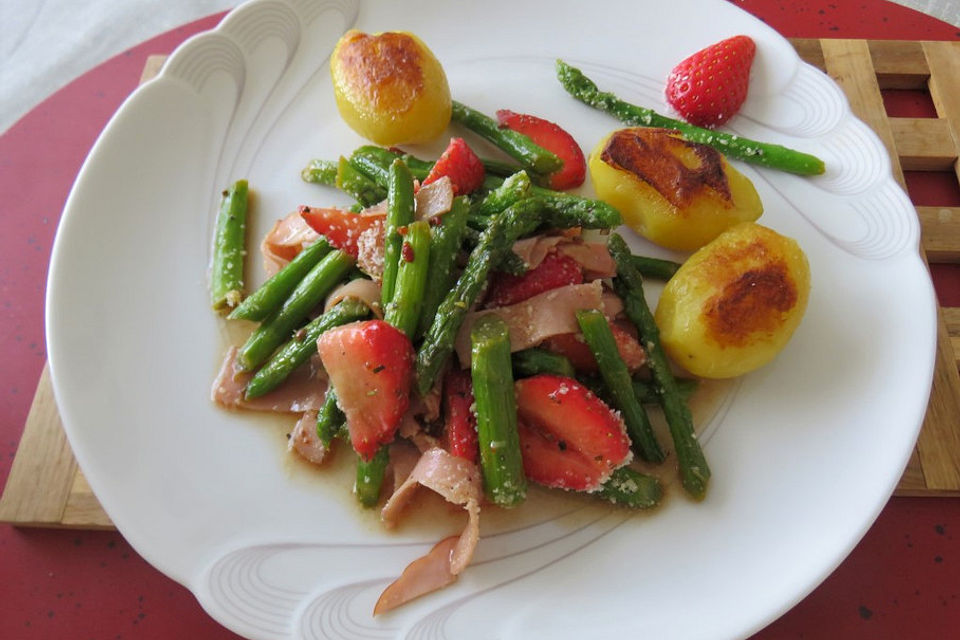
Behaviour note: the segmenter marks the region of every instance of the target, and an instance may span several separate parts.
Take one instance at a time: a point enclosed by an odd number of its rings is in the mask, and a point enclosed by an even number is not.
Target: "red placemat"
[[[69,188],[93,141],[124,98],[133,90],[148,54],[167,53],[189,35],[216,25],[219,15],[184,26],[147,42],[89,72],[33,110],[0,138],[0,192],[4,197],[4,214],[0,219],[0,347],[5,366],[0,367],[0,478],[6,479],[45,354],[42,326],[44,286],[53,236]],[[1,526],[0,539],[0,638],[103,638],[236,637],[205,615],[190,593],[148,566],[117,533],[22,530]],[[960,624],[958,534],[960,530],[960,499],[894,499],[845,562],[817,590],[756,638],[951,638]],[[958,39],[958,29],[894,4],[877,0],[850,3],[749,1],[733,3],[758,16],[786,36],[907,39]],[[960,204],[960,199],[917,177],[909,179],[912,196],[930,200],[919,204]],[[943,268],[935,274],[942,303],[960,306],[960,277],[955,269]]]

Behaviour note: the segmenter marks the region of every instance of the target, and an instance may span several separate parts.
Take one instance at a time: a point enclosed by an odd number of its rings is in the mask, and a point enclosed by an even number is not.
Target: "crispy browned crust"
[[[732,196],[719,152],[708,146],[683,140],[674,136],[675,130],[639,127],[619,130],[612,135],[601,153],[601,160],[614,167],[630,173],[651,186],[676,208],[683,209],[699,194],[709,189],[728,205],[732,205]],[[699,159],[699,166],[692,168],[686,166],[679,156],[686,148]]]
[[[339,63],[354,93],[376,108],[385,106],[392,110],[400,110],[394,100],[402,97],[411,103],[423,90],[424,81],[421,63],[421,52],[417,43],[409,34],[388,32],[374,36],[358,31],[352,31],[345,35],[338,51]],[[380,101],[387,98],[384,89],[390,87],[390,102],[386,105],[380,105]]]
[[[744,346],[761,337],[776,332],[799,300],[797,285],[791,277],[786,263],[781,259],[771,260],[766,247],[762,242],[754,242],[719,254],[709,278],[725,283],[721,292],[706,302],[703,313],[709,336],[722,346]],[[738,264],[754,264],[758,266],[731,278],[739,269]]]

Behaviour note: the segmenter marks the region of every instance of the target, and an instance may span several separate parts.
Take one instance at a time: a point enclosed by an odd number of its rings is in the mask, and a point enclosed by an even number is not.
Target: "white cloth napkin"
[[[0,0],[0,132],[5,131],[32,108],[73,79],[111,57],[143,41],[187,22],[236,6],[239,0]],[[960,27],[960,0],[895,0],[900,4],[917,9]]]

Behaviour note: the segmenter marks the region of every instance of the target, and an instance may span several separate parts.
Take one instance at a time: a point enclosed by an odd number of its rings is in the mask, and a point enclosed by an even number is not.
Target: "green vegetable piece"
[[[543,203],[545,212],[544,221],[550,227],[561,228],[580,227],[594,229],[613,228],[620,225],[622,221],[619,211],[603,201],[584,198],[574,194],[553,190],[532,184],[527,195],[540,199]],[[505,184],[504,180],[496,176],[487,176],[484,187],[490,190],[498,190]],[[503,194],[501,202],[497,202],[497,206],[512,204],[507,198],[509,190]],[[477,211],[487,211],[486,207]],[[525,177],[529,181],[529,176]]]
[[[429,328],[445,293],[449,291],[455,280],[456,274],[456,260],[466,232],[466,220],[470,207],[465,197],[456,197],[454,201],[451,210],[439,218],[439,224],[431,228],[431,243],[427,281],[429,285],[424,292],[417,334],[422,336]]]
[[[336,186],[338,173],[338,163],[333,161],[318,159],[313,159],[308,164],[301,172],[301,179],[306,182],[326,185],[331,186]]]
[[[471,213],[476,216],[488,217],[497,213],[509,206],[531,195],[532,183],[526,172],[521,171],[510,176],[489,192],[472,207]]]
[[[512,374],[509,335],[505,322],[494,314],[487,314],[478,319],[471,332],[471,371],[476,410],[478,439],[485,494],[490,501],[504,507],[514,507],[526,498],[526,484],[517,428],[517,413]]]
[[[361,206],[368,207],[383,201],[386,197],[386,187],[379,184],[353,166],[346,158],[340,157],[338,164],[338,172],[336,182],[336,187],[355,198]]]
[[[581,310],[576,313],[577,319],[585,339],[597,362],[598,368],[614,402],[615,408],[620,411],[635,451],[639,455],[645,460],[658,463],[664,461],[664,454],[655,436],[649,419],[633,391],[632,380],[626,365],[619,354],[614,336],[603,313],[597,310]]]
[[[313,354],[317,353],[317,340],[323,332],[338,326],[364,319],[369,316],[369,309],[363,302],[348,297],[295,333],[293,338],[277,351],[265,365],[259,369],[247,385],[245,395],[248,399],[261,396],[278,387],[298,367],[305,363]]]
[[[628,103],[607,92],[600,92],[597,86],[579,70],[558,59],[556,65],[557,76],[562,86],[575,98],[592,107],[608,113],[628,125],[668,128],[677,130],[687,140],[713,147],[725,155],[758,165],[802,175],[818,175],[824,173],[825,167],[822,160],[814,156],[774,144],[758,142],[720,131],[701,128],[682,121],[663,116],[650,109]]]
[[[648,509],[658,505],[663,495],[663,489],[658,479],[625,466],[615,470],[611,476],[601,487],[596,495],[615,504],[640,509]]]
[[[420,318],[429,270],[431,241],[430,228],[426,221],[421,220],[409,224],[400,254],[400,262],[395,293],[392,300],[385,309],[385,321],[399,329],[412,339],[415,334]]]
[[[366,508],[371,508],[377,505],[389,458],[389,444],[380,447],[372,459],[368,461],[358,458],[354,491],[362,506]]]
[[[512,365],[514,374],[518,377],[529,377],[543,373],[547,373],[571,378],[575,378],[575,370],[569,359],[564,356],[542,348],[530,348],[512,353]]]
[[[477,244],[468,258],[464,271],[438,307],[437,312],[418,352],[416,365],[418,390],[423,396],[432,388],[437,376],[452,352],[455,338],[467,313],[484,287],[492,270],[502,262],[503,258],[519,237],[534,230],[539,225],[542,206],[538,199],[530,198],[514,204],[492,218],[490,224],[481,234]]]
[[[268,280],[229,314],[229,319],[242,319],[254,321],[262,321],[279,308],[298,284],[315,265],[334,249],[325,238],[320,238],[315,243],[304,249],[290,262]]]
[[[210,283],[211,303],[212,308],[218,311],[236,307],[242,301],[244,284],[244,267],[246,222],[248,203],[248,181],[238,180],[222,194],[216,225]]]
[[[325,447],[329,448],[335,437],[345,435],[346,431],[346,418],[337,403],[337,396],[332,385],[327,388],[323,403],[318,411],[317,420],[317,434],[319,439]]]
[[[409,170],[402,160],[397,159],[392,162],[388,171],[387,211],[384,229],[384,263],[381,288],[381,302],[385,310],[394,297],[394,292],[401,256],[401,248],[404,240],[399,230],[414,221],[414,198],[413,179]]]
[[[634,377],[633,382],[634,392],[640,402],[645,405],[659,404],[660,398],[655,385],[645,380],[640,380]],[[677,389],[682,399],[687,402],[698,387],[698,381],[695,379],[676,379]]]
[[[562,168],[563,162],[554,154],[534,143],[527,136],[505,128],[501,129],[495,121],[487,116],[457,101],[453,101],[452,112],[452,119],[483,137],[501,149],[516,160],[524,167],[541,174],[549,174]]]
[[[676,272],[680,268],[681,264],[673,261],[649,257],[634,255],[632,258],[633,263],[636,268],[644,278],[652,278],[665,281],[669,280]]]
[[[342,280],[354,264],[354,259],[340,250],[334,250],[314,266],[294,290],[280,308],[268,317],[252,334],[240,350],[238,357],[241,368],[247,371],[253,370],[267,360],[278,346],[289,338],[311,311],[318,306],[333,287]]]
[[[638,329],[640,340],[648,356],[648,364],[658,389],[658,394],[676,451],[682,485],[689,495],[698,500],[705,496],[710,476],[710,470],[696,436],[690,411],[679,390],[659,338],[659,331],[644,296],[642,276],[634,266],[628,246],[621,236],[613,233],[608,242],[608,248],[617,266],[617,276],[614,280],[614,289],[623,301],[625,314]]]

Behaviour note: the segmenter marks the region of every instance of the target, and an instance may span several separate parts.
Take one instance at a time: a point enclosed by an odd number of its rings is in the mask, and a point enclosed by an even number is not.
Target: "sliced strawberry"
[[[582,270],[578,262],[569,256],[553,251],[535,268],[528,271],[520,277],[502,272],[497,272],[491,282],[485,305],[490,308],[515,304],[548,290],[571,284],[580,284],[584,282]]]
[[[353,447],[364,460],[370,460],[381,445],[390,443],[409,405],[409,393],[413,377],[414,352],[410,340],[403,332],[381,320],[371,320],[344,325],[324,332],[318,340],[318,352],[338,399],[338,404],[345,414]]]
[[[479,455],[475,415],[471,410],[474,400],[470,373],[458,368],[453,368],[446,374],[443,385],[445,434],[446,448],[451,454],[476,463]]]
[[[739,35],[711,45],[680,62],[669,74],[665,92],[667,101],[687,122],[704,127],[715,127],[724,123],[737,113],[747,96],[750,70],[757,46],[749,36]]]
[[[426,185],[444,176],[450,177],[455,196],[468,194],[480,188],[483,184],[485,176],[485,169],[482,162],[462,138],[451,138],[449,145],[434,165],[427,177],[422,184]]]
[[[548,176],[548,186],[557,191],[579,187],[584,182],[586,170],[585,158],[581,148],[570,134],[554,123],[529,114],[520,114],[507,110],[498,110],[497,116],[500,127],[505,127],[529,137],[533,142],[558,156],[563,162],[562,168]]]
[[[515,387],[518,415],[518,429],[525,473],[529,479],[547,486],[580,491],[592,491],[598,489],[614,470],[631,460],[630,443],[624,424],[617,414],[585,387],[569,377],[542,374],[517,381]]]
[[[331,244],[354,257],[358,256],[358,240],[363,233],[379,224],[383,224],[383,216],[373,215],[362,215],[334,208],[314,208],[301,206],[299,210],[302,217],[307,224],[318,233],[326,237]]]
[[[591,350],[580,333],[554,335],[543,342],[543,347],[567,357],[577,371],[585,373],[594,373],[598,371],[596,361]],[[644,365],[646,359],[646,354],[635,336],[628,329],[614,321],[610,325],[621,357],[631,372],[635,371]]]

